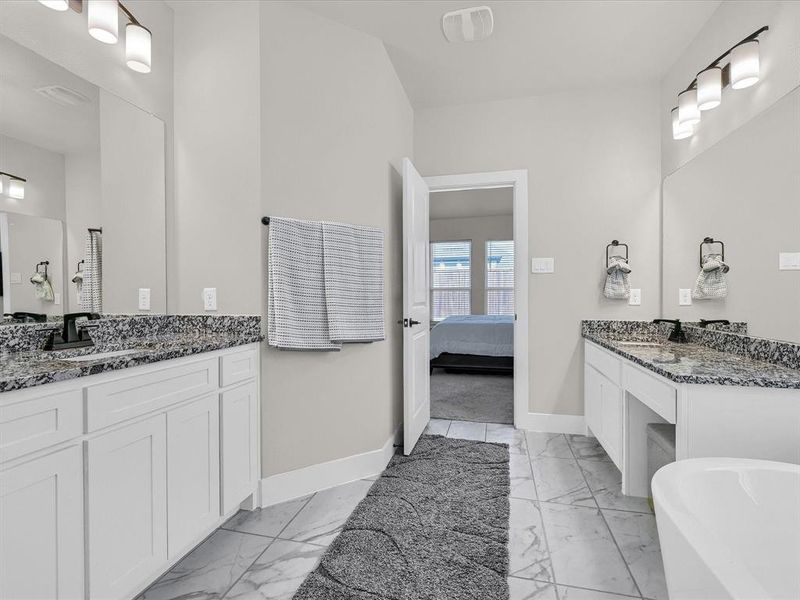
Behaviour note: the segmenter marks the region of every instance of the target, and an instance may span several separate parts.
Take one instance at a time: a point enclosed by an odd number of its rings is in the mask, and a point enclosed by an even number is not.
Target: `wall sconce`
[[[12,198],[20,200],[24,199],[25,191],[25,185],[26,179],[6,172],[0,172],[0,176],[4,176],[8,178],[8,196]],[[0,178],[0,194],[3,191],[2,178]]]
[[[147,73],[151,72],[152,50],[152,36],[150,30],[143,26],[123,4],[117,0],[38,0],[43,5],[56,11],[65,11],[69,8],[80,14],[85,3],[87,8],[87,17],[88,31],[90,35],[101,42],[108,44],[116,44],[119,40],[118,23],[120,10],[128,20],[125,31],[125,53],[127,66],[138,73]]]
[[[678,108],[672,110],[673,139],[678,140],[690,137],[694,132],[701,119],[701,111],[706,111],[718,107],[722,100],[722,91],[727,85],[736,90],[747,88],[758,82],[760,75],[759,43],[758,36],[769,30],[769,26],[763,26],[726,51],[703,70],[697,76],[678,96]]]

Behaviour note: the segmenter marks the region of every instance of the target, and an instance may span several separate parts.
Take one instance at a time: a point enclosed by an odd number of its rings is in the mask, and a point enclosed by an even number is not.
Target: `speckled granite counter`
[[[708,340],[709,334],[700,330],[693,332],[687,327],[690,343],[682,344],[668,342],[665,337],[671,326],[636,327],[644,322],[617,322],[616,326],[596,327],[597,322],[583,322],[582,333],[583,337],[643,367],[677,383],[800,389],[800,368],[794,368],[791,359],[795,354],[797,345],[767,340],[762,341],[770,347],[779,349],[773,351],[775,362],[754,358],[746,352],[724,351],[711,346]],[[713,343],[720,347],[719,337],[724,333],[736,338],[729,343],[743,346],[741,340],[758,340],[740,333],[715,331]],[[631,342],[654,343],[659,345],[632,345]]]
[[[0,393],[168,360],[258,342],[263,339],[260,329],[260,316],[168,316],[138,317],[115,316],[95,322],[101,326],[91,334],[96,343],[94,347],[49,352],[38,349],[41,329],[30,325],[23,326],[29,329],[28,336],[37,340],[27,345],[11,344],[12,349],[23,347],[23,351],[9,351],[9,346],[0,346]],[[72,362],[65,359],[77,356],[114,352],[120,350],[135,350],[128,354],[83,362]]]

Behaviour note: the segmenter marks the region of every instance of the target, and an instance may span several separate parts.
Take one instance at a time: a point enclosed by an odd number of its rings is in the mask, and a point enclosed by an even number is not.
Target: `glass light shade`
[[[20,199],[24,199],[25,189],[24,182],[20,180],[10,179],[9,184],[9,189],[8,194],[11,198]]]
[[[677,107],[671,110],[672,120],[672,124],[673,140],[680,140],[690,137],[693,133],[693,127],[690,125],[680,125],[678,117],[678,109]]]
[[[91,36],[104,43],[111,44],[115,44],[118,40],[118,4],[116,0],[88,0],[88,29]]]
[[[699,123],[701,119],[700,109],[698,108],[697,97],[697,89],[690,89],[682,92],[678,95],[678,116],[680,125],[695,125]]]
[[[743,89],[751,86],[758,82],[760,73],[759,42],[756,40],[737,45],[731,52],[730,72],[731,86],[734,89]]]
[[[149,73],[151,70],[151,33],[144,27],[132,23],[127,25],[126,30],[126,60],[128,67],[135,71],[142,73]]]
[[[68,0],[39,0],[40,3],[49,8],[58,11],[64,11],[68,10]]]
[[[697,77],[697,102],[699,110],[703,111],[713,109],[720,105],[722,92],[722,69],[719,67],[712,67],[699,73]]]

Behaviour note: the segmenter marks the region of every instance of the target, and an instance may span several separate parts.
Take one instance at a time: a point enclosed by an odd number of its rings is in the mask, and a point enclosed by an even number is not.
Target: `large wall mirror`
[[[800,88],[796,88],[764,112],[666,178],[663,190],[663,304],[665,316],[688,320],[721,319],[747,322],[750,335],[800,343],[800,228]],[[730,270],[725,274],[727,293],[723,298],[693,299],[690,306],[680,304],[679,289],[695,289],[700,268],[700,244],[707,236],[724,243],[724,262]],[[721,254],[722,244],[705,244],[702,255]]]
[[[151,114],[86,81],[4,36],[0,36],[0,254],[0,288],[5,322],[49,318],[69,312],[87,311],[105,313],[166,312],[165,142],[164,123]]]

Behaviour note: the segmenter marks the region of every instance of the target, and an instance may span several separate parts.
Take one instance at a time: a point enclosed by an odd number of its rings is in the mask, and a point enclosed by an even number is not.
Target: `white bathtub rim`
[[[710,573],[728,593],[731,598],[770,598],[770,594],[752,574],[748,567],[725,544],[718,540],[716,534],[690,512],[676,490],[680,488],[677,484],[683,476],[700,472],[742,470],[764,470],[790,472],[800,475],[800,465],[772,461],[723,457],[688,459],[671,463],[657,471],[651,483],[657,517],[669,519],[672,527],[678,531],[701,559]]]

